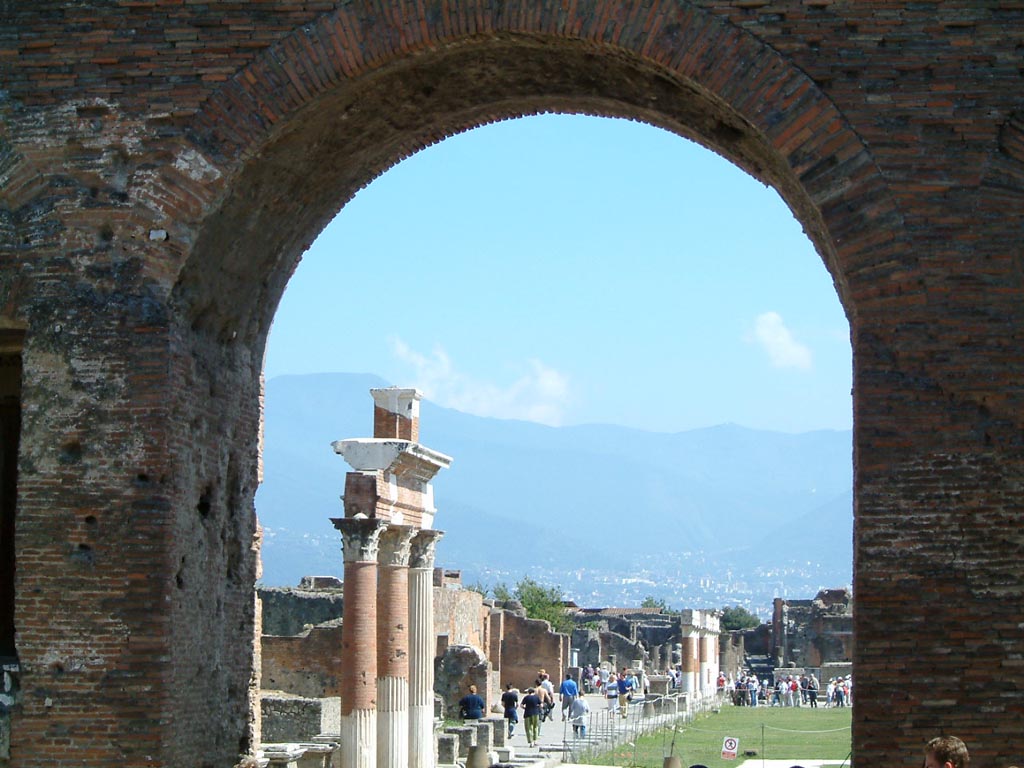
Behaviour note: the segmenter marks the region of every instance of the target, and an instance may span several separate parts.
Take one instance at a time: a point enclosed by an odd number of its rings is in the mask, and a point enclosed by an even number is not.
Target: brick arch
[[[708,12],[667,0],[630,16],[614,2],[598,3],[578,16],[538,13],[477,14],[477,5],[452,3],[449,13],[412,28],[352,3],[299,28],[259,56],[204,102],[188,129],[196,150],[225,174],[217,183],[219,199],[198,225],[194,245],[172,295],[182,318],[196,335],[192,355],[207,370],[239,365],[255,371],[273,314],[291,272],[309,243],[356,191],[403,158],[450,135],[492,121],[548,111],[573,112],[641,120],[692,139],[721,154],[780,192],[805,228],[827,266],[852,324],[882,335],[887,332],[871,305],[883,305],[893,294],[924,290],[910,279],[888,280],[898,263],[905,271],[909,258],[891,258],[900,247],[902,217],[866,146],[831,100],[811,79],[767,44]],[[860,754],[870,754],[871,732],[863,728]],[[246,354],[231,351],[237,338]]]
[[[217,165],[233,169],[226,196],[201,225],[194,250],[177,286],[177,297],[197,325],[207,324],[223,337],[263,338],[287,277],[311,240],[358,189],[405,157],[448,136],[488,122],[547,111],[575,112],[643,120],[694,140],[724,156],[779,191],[801,221],[832,274],[842,302],[851,318],[861,297],[879,298],[877,290],[851,290],[850,277],[872,261],[884,262],[901,218],[867,149],[832,102],[810,79],[766,44],[706,11],[667,0],[629,13],[613,1],[563,11],[543,6],[486,12],[473,2],[459,3],[415,25],[364,4],[347,5],[306,24],[263,53],[207,100],[191,124],[190,136]],[[236,304],[256,313],[225,317],[218,297],[231,290],[206,269],[212,258],[226,265],[225,276],[250,271],[266,277],[257,290]]]
[[[876,4],[815,2],[492,0],[297,0],[250,3],[13,3],[0,43],[0,207],[2,314],[24,319],[24,414],[18,506],[18,641],[24,697],[11,740],[15,766],[92,762],[125,765],[225,764],[248,747],[253,593],[258,381],[266,326],[304,245],[358,187],[401,157],[450,133],[502,117],[559,109],[643,119],[697,139],[780,189],[827,262],[852,323],[855,357],[857,676],[856,763],[912,764],[923,741],[941,730],[966,735],[979,768],[1007,764],[1024,748],[1024,686],[1019,608],[1024,592],[1019,521],[1024,504],[1024,420],[1021,237],[1020,10],[1007,3]]]

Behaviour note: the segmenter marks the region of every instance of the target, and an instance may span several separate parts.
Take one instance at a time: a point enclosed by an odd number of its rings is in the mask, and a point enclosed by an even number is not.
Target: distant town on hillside
[[[554,428],[526,422],[476,417],[423,401],[419,442],[454,459],[435,479],[436,527],[446,532],[437,549],[437,566],[461,571],[464,585],[514,584],[524,577],[558,588],[580,606],[631,606],[650,596],[673,608],[706,608],[737,604],[764,618],[775,597],[815,594],[819,589],[849,586],[852,572],[852,452],[850,432],[825,430],[797,435],[747,429],[733,425],[673,434],[654,433],[605,425]],[[264,528],[262,584],[292,587],[307,574],[342,575],[340,538],[328,519],[341,515],[346,463],[330,448],[334,440],[372,435],[372,402],[368,389],[388,384],[375,376],[352,373],[276,377],[267,383],[263,485],[256,496],[257,513]]]

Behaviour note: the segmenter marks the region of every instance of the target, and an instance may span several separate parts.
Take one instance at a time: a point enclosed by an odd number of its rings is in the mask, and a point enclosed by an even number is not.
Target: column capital
[[[379,564],[383,566],[408,566],[410,561],[410,555],[413,537],[417,533],[417,529],[412,526],[390,524],[380,537]]]
[[[411,541],[410,568],[433,568],[436,544],[445,533],[442,531],[431,529],[419,529]]]
[[[341,532],[343,541],[343,558],[345,563],[364,562],[376,562],[378,554],[380,537],[387,527],[387,522],[377,518],[330,518],[334,527]]]

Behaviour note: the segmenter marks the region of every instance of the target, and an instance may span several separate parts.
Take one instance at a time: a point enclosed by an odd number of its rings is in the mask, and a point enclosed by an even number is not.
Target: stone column
[[[712,690],[709,679],[709,645],[710,639],[705,630],[701,630],[701,633],[698,639],[699,663],[699,683],[698,687],[702,698],[706,698]]]
[[[342,637],[342,667],[339,674],[341,693],[341,768],[377,768],[377,712],[376,707],[377,685],[377,652],[376,647],[377,615],[377,559],[380,537],[387,525],[377,518],[336,518],[331,521],[342,534],[344,562],[344,595]]]
[[[696,643],[700,641],[691,627],[683,630],[681,657],[681,690],[688,695],[688,703],[693,704],[697,690],[696,683],[696,662],[697,654]]]
[[[389,525],[380,537],[377,619],[377,768],[408,768],[409,760],[409,561],[411,541],[417,530],[410,526]]]
[[[436,543],[444,533],[436,530],[419,530],[412,539],[408,573],[409,599],[409,768],[435,768],[435,755],[433,731],[434,709],[434,660],[436,643],[433,606],[433,573]]]

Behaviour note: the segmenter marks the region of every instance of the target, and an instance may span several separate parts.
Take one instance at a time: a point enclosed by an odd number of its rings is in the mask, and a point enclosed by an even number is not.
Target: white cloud
[[[810,349],[796,340],[777,312],[767,312],[758,316],[755,320],[754,336],[757,342],[768,354],[773,366],[779,368],[796,368],[802,370],[810,370],[812,366],[812,355]]]
[[[501,386],[492,382],[475,380],[457,370],[443,347],[436,345],[431,355],[425,355],[413,349],[400,339],[394,337],[391,341],[393,355],[414,368],[414,385],[429,399],[441,405],[480,416],[519,419],[557,426],[562,422],[563,414],[569,399],[569,381],[567,376],[535,359],[527,361],[526,370],[507,386]]]

